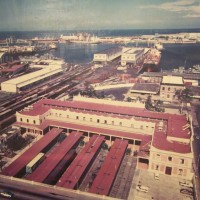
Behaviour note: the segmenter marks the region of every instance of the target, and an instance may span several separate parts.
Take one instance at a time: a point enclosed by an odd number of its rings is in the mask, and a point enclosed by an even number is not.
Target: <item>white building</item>
[[[161,100],[166,101],[171,101],[178,100],[175,95],[176,91],[179,90],[183,90],[185,88],[183,80],[183,78],[178,76],[163,76],[162,82],[160,88],[160,94]]]
[[[121,58],[121,65],[124,66],[129,64],[133,64],[134,65],[141,59],[142,59],[145,53],[145,49],[143,48],[124,48],[123,51]]]
[[[51,77],[52,76],[56,75],[60,73],[62,73],[63,70],[61,66],[60,65],[58,66],[54,66],[50,67],[50,66],[41,70],[31,73],[15,78],[1,83],[1,90],[7,92],[11,92],[16,93],[31,86],[31,85],[36,84],[36,83],[47,79]]]
[[[93,62],[98,63],[104,63],[112,61],[117,58],[121,56],[122,52],[122,47],[115,47],[113,48],[107,49],[101,52],[97,53],[94,54]]]

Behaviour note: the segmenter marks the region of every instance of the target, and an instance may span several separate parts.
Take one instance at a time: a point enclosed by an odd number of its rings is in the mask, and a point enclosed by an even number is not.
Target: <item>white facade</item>
[[[21,88],[25,87],[39,81],[49,77],[60,73],[63,71],[61,66],[54,66],[46,68],[45,68],[41,70],[31,73],[15,78],[1,83],[1,90],[7,92],[11,92],[15,93],[19,92]]]
[[[96,62],[109,62],[121,56],[122,52],[122,48],[120,47],[113,47],[115,48],[108,49],[104,51],[97,53],[94,54],[94,56],[93,61]]]
[[[136,64],[138,60],[142,58],[144,55],[144,49],[140,48],[129,48],[125,50],[123,50],[123,53],[121,57],[121,65],[124,66],[128,64]]]

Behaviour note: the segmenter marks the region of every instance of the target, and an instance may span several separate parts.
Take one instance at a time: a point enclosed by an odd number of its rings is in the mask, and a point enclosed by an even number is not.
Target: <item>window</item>
[[[112,125],[114,125],[114,121],[112,121]]]
[[[83,117],[84,122],[85,121],[85,117]]]
[[[27,119],[27,123],[29,123],[29,119]]]
[[[33,123],[36,124],[36,122],[37,121],[33,120]]]
[[[162,87],[162,90],[165,90],[165,87]]]
[[[184,164],[184,159],[180,159],[180,164]]]
[[[170,87],[168,87],[168,91],[170,91]]]
[[[76,117],[77,121],[79,118],[77,115]]]
[[[183,169],[179,169],[178,171],[178,175],[182,176],[183,174]]]
[[[90,122],[92,122],[92,118],[90,118]]]
[[[120,122],[119,125],[122,126],[122,122]]]
[[[155,170],[159,170],[159,165],[156,165]]]
[[[168,157],[168,161],[172,161],[172,157]]]
[[[104,120],[104,123],[107,124],[107,120]]]
[[[97,119],[97,123],[101,122],[99,121],[101,120]]]
[[[21,123],[23,120],[21,117],[20,119]]]
[[[170,98],[170,95],[168,93],[167,98]]]

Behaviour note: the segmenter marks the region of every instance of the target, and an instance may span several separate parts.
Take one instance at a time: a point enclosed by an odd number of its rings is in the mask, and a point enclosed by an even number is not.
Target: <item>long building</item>
[[[25,169],[27,164],[37,156],[35,155],[37,155],[42,152],[43,153],[50,149],[53,144],[54,143],[56,142],[58,137],[61,133],[63,130],[61,129],[53,128],[41,139],[38,141],[32,146],[24,153],[19,157],[15,160],[7,167],[2,171],[2,174],[9,176],[21,176],[21,174],[25,173]]]
[[[32,174],[27,177],[28,180],[32,180],[38,182],[44,182],[44,181],[48,176],[56,167],[62,160],[66,154],[70,151],[70,149],[76,146],[81,138],[82,134],[81,132],[71,132],[68,137],[65,138],[62,142],[42,163]]]
[[[27,74],[1,83],[1,90],[3,91],[16,93],[24,90],[40,82],[48,79],[53,76],[57,75],[63,72],[61,65],[59,66],[50,66],[38,71]]]
[[[89,191],[89,192],[102,195],[109,195],[109,193],[114,181],[119,168],[124,155],[127,147],[128,146],[128,142],[129,141],[125,140],[116,139],[109,152],[103,164],[103,165],[97,175]]]
[[[99,136],[95,135],[91,137],[89,141],[84,148],[78,155],[69,167],[65,172],[57,183],[56,185],[62,187],[71,189],[78,188],[78,186],[81,182],[84,176],[87,169],[90,165],[92,161],[95,157],[100,149],[101,145],[103,142],[105,138],[103,136]]]
[[[112,47],[114,48],[107,49],[105,50],[94,54],[93,62],[98,63],[96,64],[101,63],[106,63],[114,60],[115,59],[119,58],[121,56],[122,52],[122,47]]]
[[[121,64],[122,66],[129,65],[134,65],[138,63],[144,56],[146,52],[147,51],[150,49],[146,50],[143,48],[124,48],[123,51],[121,58]]]
[[[129,140],[129,147],[132,152],[137,152],[137,168],[146,169],[152,171],[157,171],[162,174],[166,174],[187,179],[192,179],[193,175],[192,165],[193,155],[191,148],[191,143],[192,133],[191,128],[192,124],[191,116],[187,115],[180,115],[165,113],[152,112],[145,109],[143,103],[139,102],[122,102],[107,100],[95,99],[78,96],[72,101],[61,101],[49,99],[44,99],[39,101],[29,108],[16,113],[17,122],[14,125],[36,134],[45,134],[49,127],[55,127],[62,128],[65,132],[78,131],[83,131],[83,136],[89,139],[93,135],[100,135],[104,136],[108,145],[110,145],[118,138]],[[160,160],[154,159],[159,155]]]

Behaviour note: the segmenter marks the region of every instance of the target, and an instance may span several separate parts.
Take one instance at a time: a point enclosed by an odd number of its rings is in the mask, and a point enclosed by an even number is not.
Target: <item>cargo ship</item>
[[[154,72],[159,70],[159,65],[161,57],[161,52],[155,48],[152,48],[149,52],[147,56],[144,61],[143,66],[143,71],[148,72]]]

